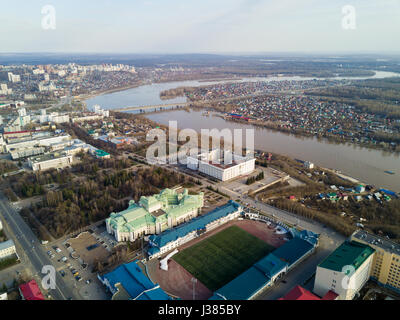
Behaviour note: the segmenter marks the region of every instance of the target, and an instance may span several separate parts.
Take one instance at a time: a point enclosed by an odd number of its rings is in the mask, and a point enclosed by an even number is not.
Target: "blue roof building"
[[[210,300],[246,300],[250,299],[263,289],[271,284],[284,273],[287,271],[288,264],[271,253],[264,257],[243,273],[214,293]]]
[[[149,238],[149,243],[150,247],[148,250],[148,254],[151,256],[160,252],[160,249],[168,244],[177,240],[184,237],[190,233],[194,231],[201,231],[206,229],[206,226],[213,222],[225,217],[240,210],[240,205],[231,200],[223,206],[217,208],[210,212],[206,214],[193,219],[190,221],[177,227],[168,230],[160,234],[156,235],[151,235]]]
[[[280,277],[311,253],[318,244],[318,235],[310,231],[304,230],[300,231],[294,228],[289,230],[293,238],[257,262],[250,268],[233,280],[221,288],[214,292],[210,300],[249,300],[256,296],[260,291],[269,286],[273,285],[274,281]]]
[[[111,272],[102,276],[98,276],[99,280],[108,288],[113,295],[113,300],[172,300],[158,285],[153,283],[142,271],[136,261],[134,261],[120,266]]]

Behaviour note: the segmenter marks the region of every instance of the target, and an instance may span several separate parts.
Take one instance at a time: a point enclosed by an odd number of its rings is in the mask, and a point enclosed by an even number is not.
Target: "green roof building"
[[[370,277],[375,250],[369,246],[355,241],[345,241],[323,261],[318,265],[314,287],[314,293],[322,297],[331,290],[339,295],[339,300],[349,300],[353,299],[357,292],[363,287]]]
[[[176,190],[164,189],[160,194],[149,196],[142,196],[137,204],[132,199],[127,209],[118,213],[111,213],[110,217],[106,220],[106,225],[108,233],[113,234],[117,241],[134,241],[144,235],[158,234],[166,230],[197,217],[201,210],[204,204],[203,198],[205,194],[193,195],[189,195],[187,189],[178,194]]]

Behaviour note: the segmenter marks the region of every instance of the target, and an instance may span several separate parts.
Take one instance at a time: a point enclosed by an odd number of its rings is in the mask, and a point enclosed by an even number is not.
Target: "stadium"
[[[148,252],[149,260],[146,264],[146,271],[151,280],[156,283],[171,297],[186,300],[243,300],[254,299],[267,288],[272,286],[295,266],[312,254],[318,245],[318,235],[308,231],[299,231],[260,215],[249,213],[245,213],[239,204],[229,200],[227,204],[180,226],[160,234],[150,236]]]

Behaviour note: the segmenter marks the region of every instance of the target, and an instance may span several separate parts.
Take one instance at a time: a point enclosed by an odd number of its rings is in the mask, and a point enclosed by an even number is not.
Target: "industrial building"
[[[14,151],[20,149],[35,147],[50,147],[55,144],[63,142],[71,141],[71,136],[68,134],[53,135],[41,133],[39,134],[35,134],[31,133],[26,138],[12,139],[9,135],[5,135],[7,138],[7,144],[5,147],[5,152],[9,152]]]
[[[148,278],[144,274],[136,261],[134,261],[120,266],[111,272],[102,276],[98,275],[98,279],[105,285],[112,294],[112,300],[172,300],[157,284],[155,284]]]
[[[54,152],[43,155],[29,158],[28,160],[28,164],[33,171],[37,171],[41,170],[42,171],[50,169],[54,169],[63,168],[67,166],[71,166],[73,162],[73,156],[69,155],[65,152]]]
[[[376,251],[372,262],[371,279],[388,288],[400,292],[400,246],[399,244],[382,237],[377,236],[362,230],[358,230],[351,235],[351,240],[362,243],[371,247]]]
[[[221,288],[215,291],[210,300],[250,300],[255,298],[267,288],[272,286],[279,279],[314,252],[318,244],[318,235],[308,231],[304,231],[300,232],[295,229],[289,229],[293,239],[288,241],[280,247],[276,249],[260,260],[250,268],[233,280]]]
[[[178,227],[169,230],[159,235],[153,235],[149,237],[149,248],[147,251],[150,259],[157,257],[189,241],[230,221],[239,217],[242,212],[241,206],[235,202],[229,201],[226,205],[219,207],[212,211],[196,218]]]
[[[321,263],[317,267],[314,286],[314,293],[322,297],[330,290],[338,294],[338,300],[352,300],[369,279],[375,250],[370,246],[354,241],[346,241],[341,245]]]
[[[255,158],[251,157],[245,157],[234,153],[230,151],[226,151],[219,149],[213,149],[213,150],[200,153],[197,157],[187,156],[187,166],[189,169],[198,171],[222,181],[225,181],[233,179],[239,176],[249,174],[255,170]]]
[[[189,195],[187,188],[182,193],[178,194],[176,190],[164,189],[160,194],[146,197],[142,196],[137,204],[132,199],[127,209],[118,213],[112,213],[106,221],[107,232],[114,235],[117,241],[134,241],[141,236],[145,235],[158,234],[166,230],[174,227],[182,223],[190,220],[198,216],[203,205],[203,193],[196,195]]]

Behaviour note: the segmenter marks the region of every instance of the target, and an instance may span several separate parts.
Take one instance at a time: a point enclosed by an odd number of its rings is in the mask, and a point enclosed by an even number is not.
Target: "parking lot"
[[[81,233],[78,237],[58,240],[45,246],[47,253],[51,259],[56,270],[64,279],[67,285],[70,285],[74,292],[79,297],[86,300],[102,300],[111,298],[110,294],[106,292],[105,288],[97,278],[97,272],[93,273],[93,262],[96,258],[107,257],[111,251],[113,247],[117,244],[115,240],[107,234],[105,227],[95,227],[93,225],[89,231]],[[90,251],[86,248],[91,246],[95,246]]]
[[[247,194],[263,188],[268,186],[281,179],[286,176],[286,174],[271,168],[258,167],[254,172],[248,175],[238,177],[238,178],[228,181],[219,183],[218,185],[231,191],[238,194]],[[246,184],[247,179],[251,177],[255,177],[262,172],[264,172],[264,179],[261,180],[249,185]]]

